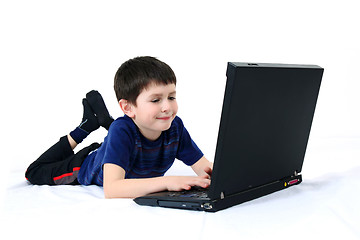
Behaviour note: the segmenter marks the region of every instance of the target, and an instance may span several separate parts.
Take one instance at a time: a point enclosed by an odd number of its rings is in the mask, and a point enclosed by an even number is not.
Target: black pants
[[[71,185],[75,185],[79,184],[77,180],[77,176],[81,166],[84,160],[90,152],[98,148],[101,144],[95,143],[91,144],[90,146],[86,147],[75,154],[74,153],[68,141],[67,136],[65,136],[60,138],[59,142],[58,142],[41,155],[38,159],[29,166],[25,174],[26,179],[31,183],[35,185],[62,185],[66,184]]]

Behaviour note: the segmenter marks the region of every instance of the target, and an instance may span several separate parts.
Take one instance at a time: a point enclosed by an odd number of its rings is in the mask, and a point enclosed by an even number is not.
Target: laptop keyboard
[[[208,198],[208,189],[201,188],[195,187],[194,187],[190,190],[183,191],[177,192],[169,192],[168,196],[170,197],[174,197],[191,198],[199,198],[201,199]]]

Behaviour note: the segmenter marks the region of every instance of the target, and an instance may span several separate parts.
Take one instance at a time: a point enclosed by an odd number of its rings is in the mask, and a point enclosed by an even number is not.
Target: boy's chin
[[[173,117],[172,119],[165,122],[160,123],[159,126],[159,131],[161,128],[161,131],[165,131],[169,129],[171,126],[172,122],[174,119]]]
[[[167,125],[169,126],[163,126],[161,127],[161,131],[167,131],[169,128],[170,130],[171,124]]]

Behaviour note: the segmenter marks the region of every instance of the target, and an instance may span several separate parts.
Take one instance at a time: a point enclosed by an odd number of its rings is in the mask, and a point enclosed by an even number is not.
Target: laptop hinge
[[[250,189],[238,193],[227,195],[222,191],[220,195],[224,195],[224,198],[214,199],[212,205],[212,209],[207,209],[207,211],[217,211],[238,204],[258,198],[277,191],[288,188],[288,187],[296,185],[302,182],[302,175],[298,174],[297,176],[293,176],[286,178],[257,187]],[[226,199],[225,196],[226,195]]]
[[[234,193],[229,195],[227,193],[226,197],[231,197],[235,195],[242,194],[253,190],[254,189],[266,187],[269,185],[272,185],[276,183],[281,183],[284,187],[288,187],[292,185],[299,184],[301,181],[302,183],[302,177],[300,173],[298,173],[295,171],[293,176],[287,177],[277,181],[271,182],[267,184],[262,185],[254,188],[245,190],[241,192]],[[225,194],[223,190],[221,193],[220,191],[220,199],[218,200],[221,200],[225,198]]]

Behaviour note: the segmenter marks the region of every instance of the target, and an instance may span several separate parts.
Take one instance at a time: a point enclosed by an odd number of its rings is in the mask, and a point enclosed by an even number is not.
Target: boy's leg
[[[91,152],[95,150],[100,147],[100,143],[94,143],[87,147],[86,147],[75,154],[67,158],[61,162],[52,164],[51,169],[52,176],[51,176],[53,181],[55,185],[78,185],[77,177],[80,170],[82,164],[85,159],[89,154]]]
[[[101,117],[102,126],[108,129],[109,126],[113,120],[110,116],[107,110],[101,95],[96,91],[91,91],[87,96],[95,107],[97,110],[96,116],[87,99],[83,99],[82,103],[84,108],[83,118],[81,124],[76,128],[67,136],[60,138],[59,142],[54,145],[50,148],[28,167],[25,176],[32,184],[44,185],[65,184],[71,184],[70,180],[74,177],[68,177],[74,175],[76,180],[77,173],[84,159],[90,152],[99,147],[97,143],[90,146],[80,151],[75,155],[73,151],[77,144],[81,142],[93,131],[99,128],[99,117]]]
[[[45,152],[35,161],[29,166],[25,174],[26,179],[33,184],[42,185],[53,185],[54,183],[52,179],[52,175],[49,170],[52,164],[61,162],[65,159],[69,157],[75,155],[66,136],[62,136],[58,142],[51,147]]]
[[[65,137],[60,138],[59,142],[54,145],[37,159],[36,161],[31,164],[27,170],[25,175],[28,181],[33,184],[40,185],[51,185],[78,184],[77,180],[77,176],[81,166],[84,160],[89,153],[94,150],[98,148],[101,144],[95,143],[79,151],[78,153],[74,154],[68,141],[67,136],[63,136]]]

